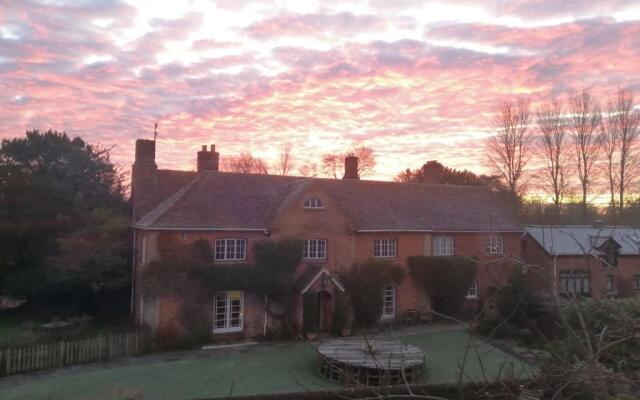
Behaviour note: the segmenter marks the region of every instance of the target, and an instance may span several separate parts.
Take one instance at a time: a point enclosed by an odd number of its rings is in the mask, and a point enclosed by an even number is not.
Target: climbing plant
[[[470,258],[452,256],[448,257],[438,256],[413,256],[408,259],[409,270],[414,280],[424,287],[426,293],[430,296],[433,309],[438,312],[449,315],[455,315],[459,313],[469,287],[476,277],[477,267],[477,260]]]
[[[371,261],[360,264],[356,264],[347,272],[341,275],[341,279],[351,300],[354,314],[354,322],[363,326],[369,326],[375,324],[381,316],[383,304],[383,293],[384,287],[390,284],[398,284],[403,278],[405,274],[403,269],[396,265],[387,262]]]
[[[148,297],[175,296],[181,302],[180,321],[188,334],[187,342],[196,342],[207,335],[209,318],[203,313],[210,313],[209,308],[201,305],[210,302],[215,293],[222,290],[241,290],[261,296],[266,295],[284,305],[288,302],[294,269],[302,259],[302,241],[290,239],[274,240],[269,239],[254,243],[255,265],[243,263],[218,265],[214,264],[211,244],[203,238],[188,244],[181,243],[175,235],[158,235],[157,244],[160,258],[148,264],[145,268],[142,279],[143,289]]]

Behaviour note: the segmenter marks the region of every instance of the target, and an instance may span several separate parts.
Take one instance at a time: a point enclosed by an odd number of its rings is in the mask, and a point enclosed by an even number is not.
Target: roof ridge
[[[141,218],[134,226],[148,226],[152,225],[170,209],[179,200],[193,187],[195,183],[199,181],[204,174],[197,174],[193,180],[176,192],[160,203],[150,211]],[[143,221],[148,218],[149,216],[149,221]]]
[[[211,174],[235,176],[242,176],[261,177],[288,180],[316,181],[331,182],[341,182],[342,184],[359,183],[373,183],[399,185],[403,185],[423,187],[436,187],[459,188],[490,189],[488,185],[464,185],[441,183],[406,182],[368,179],[347,179],[320,177],[313,177],[293,175],[282,175],[255,173],[247,173],[228,171],[214,171],[203,171],[207,174],[211,175]]]

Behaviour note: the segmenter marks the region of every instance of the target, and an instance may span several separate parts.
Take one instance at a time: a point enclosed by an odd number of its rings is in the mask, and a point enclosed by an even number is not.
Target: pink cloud
[[[604,16],[546,27],[530,28],[454,22],[424,27],[424,37],[389,37],[383,40],[355,41],[354,32],[376,32],[397,21],[395,16],[340,13],[286,14],[258,21],[243,30],[255,41],[289,35],[331,37],[320,50],[289,44],[262,51],[244,45],[242,40],[230,42],[209,38],[193,41],[194,33],[206,23],[200,15],[190,14],[180,18],[150,20],[150,30],[124,47],[118,46],[110,34],[134,23],[136,10],[116,2],[100,2],[100,6],[44,6],[38,3],[1,2],[0,27],[11,25],[18,38],[0,38],[0,137],[20,136],[26,129],[58,129],[86,137],[89,141],[115,145],[114,158],[127,166],[132,160],[134,139],[151,135],[154,120],[160,120],[158,162],[166,167],[192,167],[199,144],[217,143],[221,152],[226,155],[248,151],[273,155],[286,144],[291,144],[299,160],[317,160],[323,151],[344,149],[355,144],[370,144],[379,156],[378,177],[390,178],[400,169],[417,166],[425,159],[438,158],[455,167],[479,169],[483,158],[482,140],[488,131],[491,114],[502,99],[516,95],[528,96],[536,103],[552,94],[561,95],[570,87],[592,86],[604,96],[622,84],[640,91],[640,21],[620,22]],[[174,39],[184,41],[192,52],[224,49],[224,56],[204,57],[192,62],[180,60],[160,65],[156,59]],[[436,46],[437,41],[509,48],[503,55],[466,47]],[[96,18],[115,18],[116,27],[101,28],[89,22]],[[109,61],[83,64],[87,54],[109,55]],[[276,73],[264,73],[273,64],[280,67]],[[565,11],[548,9],[548,15]]]

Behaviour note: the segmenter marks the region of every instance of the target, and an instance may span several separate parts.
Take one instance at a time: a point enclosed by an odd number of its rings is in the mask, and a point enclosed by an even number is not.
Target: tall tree
[[[525,169],[529,160],[530,135],[529,126],[531,119],[530,109],[528,101],[521,99],[516,102],[510,101],[503,102],[498,113],[492,122],[492,126],[496,133],[487,141],[487,156],[489,164],[495,174],[500,176],[507,187],[512,201],[518,202],[526,187],[524,180]]]
[[[326,153],[322,155],[321,162],[321,168],[323,173],[335,179],[340,177],[344,170],[344,158],[347,156],[356,156],[358,159],[358,175],[362,177],[371,174],[376,164],[375,153],[370,147],[364,146],[358,146],[344,153]]]
[[[300,176],[309,177],[316,177],[318,174],[318,167],[317,163],[308,163],[301,165],[298,169],[298,173]]]
[[[499,182],[499,179],[495,176],[484,175],[484,174],[479,175],[467,170],[459,170],[452,168],[442,166],[441,184],[469,186],[488,186],[497,191],[501,191],[505,189]],[[393,179],[397,182],[410,182],[417,183],[422,181],[422,168],[412,169],[407,168],[397,174]]]
[[[631,91],[626,88],[620,88],[614,98],[609,100],[606,119],[603,124],[602,141],[607,157],[607,173],[612,203],[614,207],[617,201],[617,209],[619,216],[623,216],[627,193],[635,184],[640,174],[640,160],[639,156],[640,136],[640,112],[636,108],[635,100]]]
[[[291,145],[286,145],[281,152],[276,160],[274,164],[273,170],[275,174],[285,176],[290,175],[295,165],[295,161],[294,157],[291,153]]]
[[[88,144],[79,138],[69,138],[65,133],[28,131],[26,137],[3,140],[0,150],[0,277],[4,276],[2,290],[8,294],[33,300],[70,298],[74,296],[60,296],[61,292],[69,295],[71,288],[93,289],[95,281],[85,280],[83,285],[72,284],[81,275],[85,276],[93,261],[77,262],[79,267],[68,273],[59,273],[60,259],[66,253],[72,255],[76,252],[70,241],[66,247],[61,242],[62,238],[89,238],[80,234],[97,223],[95,218],[88,218],[98,209],[105,210],[100,222],[101,226],[118,219],[127,221],[127,203],[125,197],[124,175],[116,164],[111,162],[108,149]],[[123,264],[114,260],[128,260],[128,246],[112,246],[110,240],[105,239],[99,244],[104,247],[100,255],[102,260],[111,259],[101,266],[120,269]],[[127,223],[109,238],[126,236],[128,231]]]
[[[588,196],[594,182],[594,167],[600,158],[602,151],[601,141],[598,140],[599,129],[601,122],[601,112],[599,103],[595,97],[591,94],[590,90],[586,88],[579,92],[573,91],[569,92],[569,107],[568,128],[573,146],[573,151],[574,163],[579,181],[581,193],[581,204],[584,223],[588,216]]]
[[[249,153],[243,153],[238,156],[225,158],[222,162],[223,169],[228,172],[232,172],[248,174],[269,174],[269,169],[267,163],[263,160],[261,158],[255,157]]]
[[[324,153],[321,158],[321,169],[324,174],[336,179],[338,178],[344,167],[344,158],[341,154],[335,153]]]
[[[566,146],[567,136],[566,125],[564,120],[562,104],[554,98],[549,104],[545,104],[536,113],[536,119],[539,131],[539,134],[536,139],[536,145],[538,152],[545,164],[545,174],[542,187],[550,196],[552,200],[556,214],[559,215],[563,201],[569,186],[569,156]]]

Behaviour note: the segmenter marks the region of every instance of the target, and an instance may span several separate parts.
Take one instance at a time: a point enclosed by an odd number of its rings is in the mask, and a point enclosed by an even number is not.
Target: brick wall
[[[618,267],[608,267],[599,259],[589,256],[561,256],[555,257],[550,255],[531,237],[527,235],[526,244],[526,259],[529,264],[533,264],[527,277],[535,289],[543,293],[552,294],[554,290],[559,290],[558,276],[561,271],[580,270],[589,271],[591,292],[591,298],[604,298],[612,296],[628,297],[640,295],[640,291],[635,289],[635,276],[640,274],[640,256],[618,256]],[[614,281],[613,291],[606,291],[607,275],[612,276]]]

